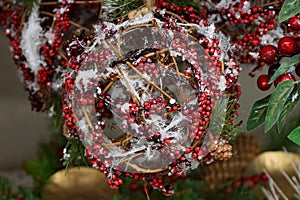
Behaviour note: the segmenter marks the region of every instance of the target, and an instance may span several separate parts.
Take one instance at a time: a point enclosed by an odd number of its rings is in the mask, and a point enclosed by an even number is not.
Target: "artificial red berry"
[[[276,47],[272,45],[268,45],[264,46],[261,50],[260,56],[261,56],[262,61],[268,64],[272,64],[276,62],[277,60],[277,53],[278,51]]]
[[[288,21],[288,23],[292,30],[296,31],[300,31],[300,17],[299,15],[297,16],[298,15],[291,17]]]
[[[194,8],[193,7],[189,7],[188,10],[189,13],[193,13],[194,12]]]
[[[267,75],[261,75],[257,80],[257,85],[260,90],[264,91],[268,90],[271,86],[271,84],[268,84],[269,80],[269,76]]]
[[[276,79],[275,78],[274,85],[276,88],[277,86],[277,85],[283,81],[291,80],[295,81],[296,80],[294,76],[292,74],[288,73],[284,74],[280,76]]]
[[[288,55],[292,55],[296,53],[297,51],[297,42],[291,37],[286,36],[286,37],[281,38],[278,43],[278,49],[281,54]]]
[[[260,176],[260,178],[262,181],[266,181],[270,179],[269,178],[267,174],[263,172]]]

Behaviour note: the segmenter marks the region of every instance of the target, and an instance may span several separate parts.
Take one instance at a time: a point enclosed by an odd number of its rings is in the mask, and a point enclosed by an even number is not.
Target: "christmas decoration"
[[[282,131],[288,115],[298,105],[299,95],[299,81],[296,75],[300,75],[299,20],[300,2],[295,0],[275,1],[270,0],[256,1],[229,1],[225,0],[217,1],[141,0],[91,1],[68,0],[16,1],[0,1],[0,23],[10,41],[13,60],[17,66],[34,111],[46,112],[53,120],[53,125],[61,131],[68,141],[63,151],[59,151],[64,160],[63,164],[68,168],[74,165],[91,165],[106,176],[111,187],[115,189],[129,181],[137,183],[130,188],[140,188],[136,185],[142,184],[143,196],[149,198],[153,188],[170,197],[179,186],[173,183],[187,177],[189,173],[199,170],[206,189],[218,189],[225,190],[233,195],[247,197],[238,192],[241,187],[246,188],[246,193],[267,179],[266,174],[261,172],[249,175],[241,175],[246,164],[258,151],[257,145],[252,139],[233,142],[242,123],[237,121],[241,88],[238,83],[241,68],[240,64],[250,64],[253,68],[249,75],[254,76],[258,70],[268,66],[267,74],[261,74],[256,81],[258,88],[264,91],[269,90],[274,82],[275,89],[273,93],[255,103],[246,124],[249,132],[265,122],[265,133],[278,123],[278,132]],[[51,174],[60,168],[52,163],[46,154],[40,161],[27,163],[26,167],[40,187],[39,192]],[[298,126],[289,134],[288,138],[300,145]],[[225,170],[218,172],[220,167],[229,169],[231,164],[238,166],[233,175]],[[196,190],[190,189],[191,199],[197,199]],[[225,184],[228,180],[230,187],[221,187],[221,182]],[[205,165],[203,172],[198,169]],[[207,175],[206,170],[214,172]],[[265,192],[267,197],[271,193]]]
[[[268,199],[278,198],[280,197],[284,199],[293,199],[296,193],[299,197],[299,187],[298,182],[299,177],[298,162],[300,158],[298,154],[290,153],[282,151],[273,151],[265,152],[256,157],[248,166],[245,173],[248,175],[256,174],[264,172],[268,174],[271,178],[268,183],[263,184],[264,189],[261,191],[257,191],[257,195],[262,197],[262,191],[267,198]]]
[[[106,200],[113,199],[113,196],[117,194],[117,191],[112,189],[107,185],[105,180],[106,178],[103,174],[96,170],[91,168],[85,167],[78,168],[73,168],[69,169],[67,173],[63,170],[57,172],[50,177],[49,182],[44,188],[43,197],[44,200],[59,199],[63,200],[68,199],[97,199],[102,200],[100,199]]]
[[[212,164],[204,169],[200,175],[200,179],[204,181],[204,183],[206,190],[211,191],[219,189],[225,185],[228,181],[237,179],[241,178],[244,174],[245,170],[251,161],[258,155],[260,151],[260,147],[257,141],[254,136],[241,135],[233,142],[232,147],[236,153],[233,153],[233,158],[225,162],[217,161]]]
[[[49,102],[57,93],[61,95],[61,74],[65,71],[68,64],[68,57],[63,43],[75,36],[74,32],[82,30],[89,31],[89,29],[82,26],[76,22],[81,20],[80,24],[87,21],[93,21],[99,8],[100,1],[92,1],[86,2],[82,1],[76,2],[64,0],[65,1],[50,2],[46,1],[41,3],[32,1],[27,1],[32,3],[32,8],[26,7],[26,3],[17,5],[12,4],[5,1],[0,1],[1,17],[1,24],[5,29],[5,33],[10,40],[12,48],[13,58],[16,65],[17,65],[21,75],[21,79],[24,83],[24,88],[29,94],[29,100],[31,101],[32,109],[36,111],[44,111],[50,108]],[[78,13],[71,12],[71,8],[82,12]],[[83,8],[88,8],[90,12],[85,12]],[[79,19],[77,15],[78,14],[82,17]],[[88,5],[97,5],[92,7]]]
[[[173,193],[172,187],[167,184],[161,182],[164,175],[184,176],[189,170],[196,168],[201,162],[210,163],[214,159],[226,160],[230,158],[232,148],[225,140],[232,136],[223,134],[223,127],[225,123],[232,124],[235,114],[236,101],[239,97],[239,87],[237,83],[237,77],[239,70],[237,63],[226,54],[230,45],[226,41],[220,42],[224,36],[216,30],[214,26],[190,24],[170,12],[160,11],[147,14],[125,21],[116,25],[110,22],[105,22],[95,27],[95,37],[92,42],[87,45],[83,54],[74,61],[80,66],[73,71],[66,73],[65,83],[64,114],[69,131],[69,137],[80,137],[87,150],[86,154],[93,166],[104,172],[109,179],[108,183],[115,189],[122,184],[122,176],[133,177],[144,181],[168,195]]]

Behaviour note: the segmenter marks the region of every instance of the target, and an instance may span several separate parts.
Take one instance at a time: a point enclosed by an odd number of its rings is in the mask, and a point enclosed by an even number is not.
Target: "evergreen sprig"
[[[30,11],[33,7],[33,6],[38,4],[38,0],[3,0],[6,1],[12,4],[18,5],[20,6],[29,8]]]
[[[125,16],[130,12],[137,9],[141,8],[144,4],[144,1],[142,0],[108,0],[104,2],[103,9],[107,12],[110,17],[117,18]]]
[[[63,160],[63,165],[65,166],[66,172],[70,167],[75,166],[89,166],[89,163],[85,155],[85,148],[79,138],[73,137],[68,140],[68,141],[64,151],[65,156],[64,157],[62,160]]]
[[[18,200],[22,199],[27,200],[39,200],[41,199],[38,194],[35,193],[31,188],[19,187],[18,187],[16,191],[13,191],[12,186],[12,182],[7,179],[8,178],[2,177],[0,175],[0,200]]]

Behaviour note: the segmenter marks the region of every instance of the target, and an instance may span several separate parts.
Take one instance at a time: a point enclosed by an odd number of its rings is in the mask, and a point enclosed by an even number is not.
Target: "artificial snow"
[[[226,87],[226,79],[222,74],[220,77],[220,80],[218,84],[218,89],[221,91],[225,91]]]
[[[24,24],[24,27],[22,31],[21,44],[20,46],[23,51],[23,53],[26,58],[28,68],[30,68],[33,73],[36,74],[39,69],[41,69],[41,65],[44,65],[45,63],[41,56],[39,51],[40,47],[43,43],[43,41],[40,36],[43,36],[42,30],[43,31],[42,27],[40,26],[40,22],[41,20],[38,15],[39,15],[39,8],[38,6],[34,6],[29,17],[28,22]]]
[[[92,69],[84,71],[79,71],[76,78],[75,83],[76,88],[80,90],[82,93],[87,91],[88,87],[88,84],[91,83],[91,80],[94,80],[98,78],[97,71],[97,69],[95,68],[93,69]],[[83,86],[82,88],[81,84],[82,82]]]
[[[298,93],[297,91],[293,96],[292,94],[292,102],[293,102],[298,99],[299,94]]]

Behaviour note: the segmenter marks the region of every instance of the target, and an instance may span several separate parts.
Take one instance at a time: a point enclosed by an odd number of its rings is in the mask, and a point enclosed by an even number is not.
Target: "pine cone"
[[[211,150],[213,154],[218,160],[211,164],[206,167],[202,172],[200,177],[204,182],[205,188],[208,192],[216,189],[224,184],[230,180],[234,180],[240,178],[248,164],[253,159],[259,154],[260,148],[255,136],[251,135],[246,135],[242,134],[233,142],[232,147],[229,143],[220,142],[213,146]],[[232,156],[231,160],[228,158]],[[234,152],[232,154],[232,148]]]
[[[228,145],[228,141],[223,140],[219,140],[215,146],[214,145],[212,149],[211,150],[211,151],[213,155],[217,160],[221,160],[221,161],[230,159],[232,156],[232,147],[229,143]]]

